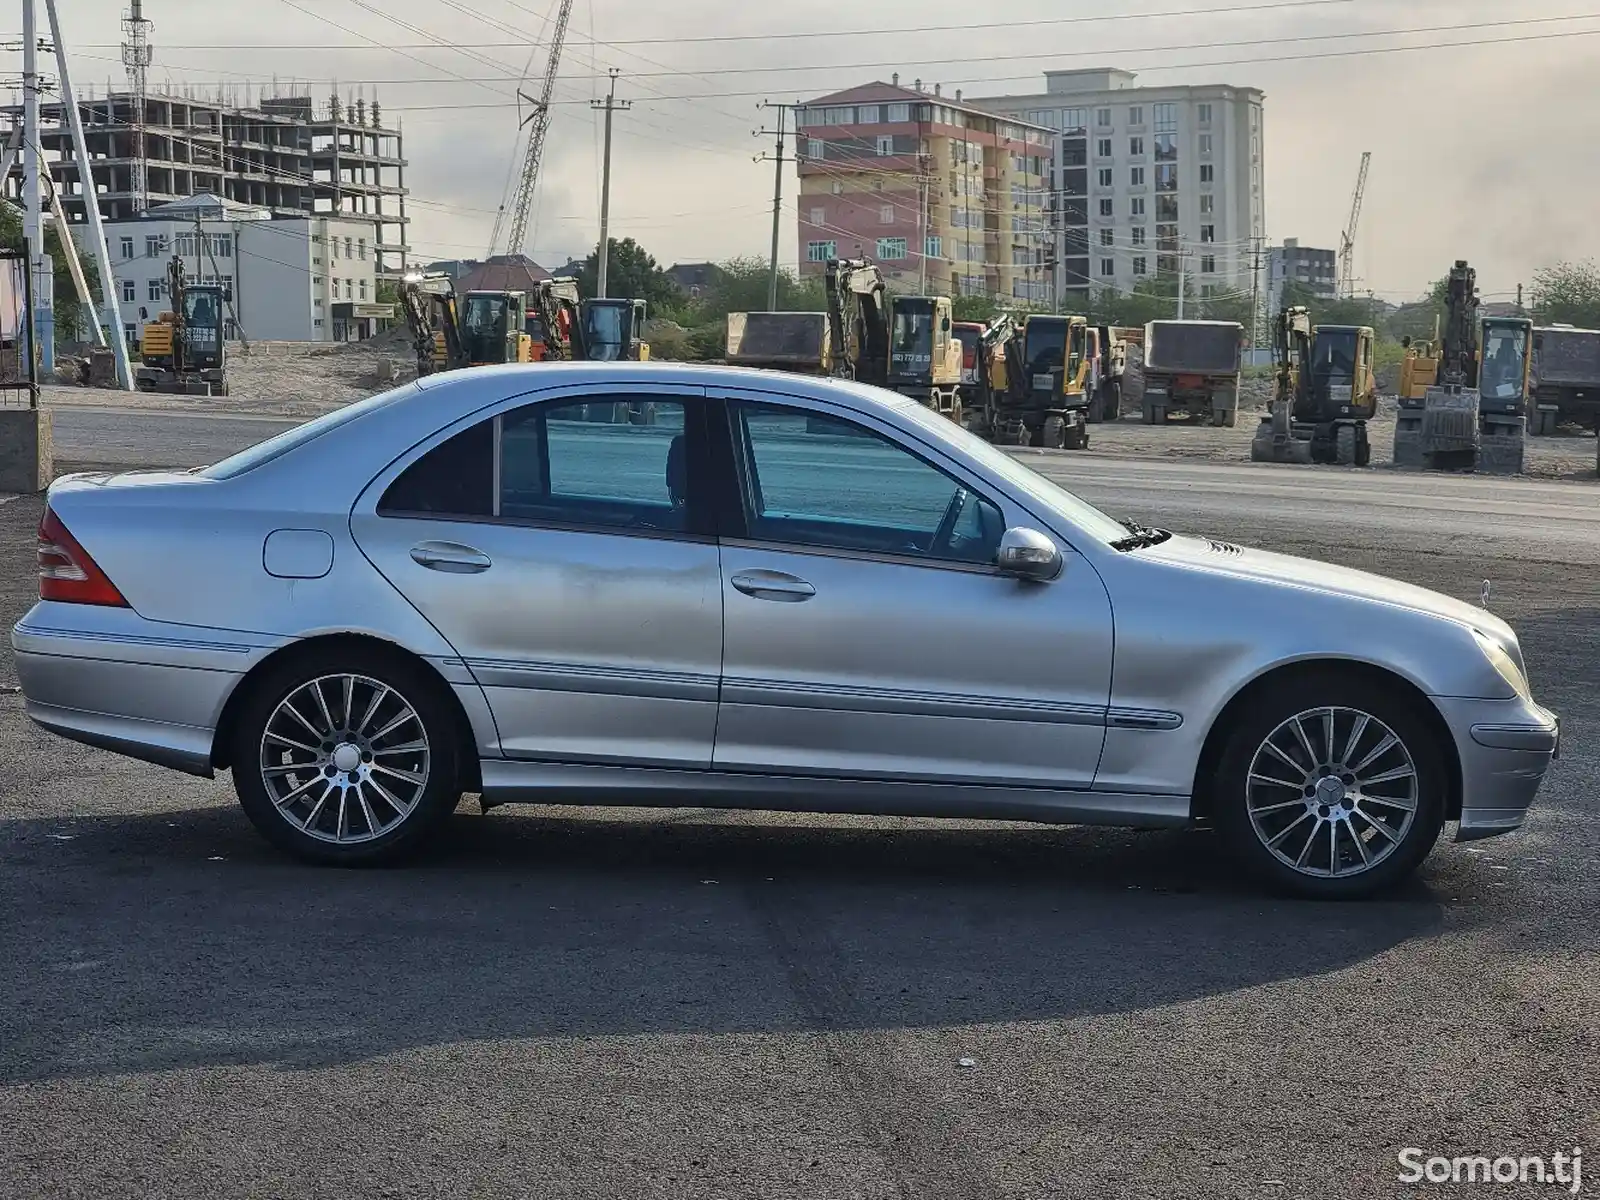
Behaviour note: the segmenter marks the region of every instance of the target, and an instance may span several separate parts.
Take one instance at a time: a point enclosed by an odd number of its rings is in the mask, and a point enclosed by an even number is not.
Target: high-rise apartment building
[[[1270,248],[1266,256],[1268,287],[1268,313],[1275,313],[1281,308],[1285,283],[1295,282],[1319,298],[1333,298],[1338,294],[1337,253],[1329,249],[1318,249],[1300,245],[1298,239],[1289,238],[1282,245]]]
[[[876,82],[811,100],[798,110],[798,233],[801,277],[820,275],[828,258],[868,257],[876,261],[895,290],[928,294],[979,295],[1039,304],[1049,300],[1047,256],[1052,238],[1046,195],[1054,136],[1050,129],[963,104],[960,91],[947,98],[938,85],[902,87],[896,75],[891,83]]]
[[[1044,92],[971,100],[977,107],[1049,129],[1055,148],[1051,192],[1058,219],[1056,288],[1064,305],[1084,303],[1097,288],[1128,291],[1143,280],[1182,269],[1192,278],[1194,294],[1243,292],[1253,287],[1257,246],[1265,227],[1263,92],[1226,85],[1137,87],[1134,73],[1113,69],[1046,71]]]

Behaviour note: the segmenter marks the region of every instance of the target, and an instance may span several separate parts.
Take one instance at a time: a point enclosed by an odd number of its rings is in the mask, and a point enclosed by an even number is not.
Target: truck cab
[[[532,358],[532,339],[525,330],[527,304],[525,295],[520,292],[470,291],[464,296],[460,308],[461,343],[469,366],[529,362]]]
[[[1526,416],[1534,338],[1532,321],[1524,318],[1485,317],[1482,321],[1479,345],[1479,379],[1480,411],[1516,416]]]
[[[585,356],[592,361],[644,361],[649,359],[649,346],[642,340],[646,316],[646,301],[639,299],[615,298],[597,298],[583,301],[580,310]]]
[[[963,354],[961,343],[953,332],[952,303],[948,297],[892,296],[889,301],[889,339],[886,383],[889,389],[914,398],[937,411],[959,420],[958,393],[962,378]]]

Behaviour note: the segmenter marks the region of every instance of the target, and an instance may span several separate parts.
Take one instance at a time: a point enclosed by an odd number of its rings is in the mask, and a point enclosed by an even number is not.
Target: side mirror
[[[1042,533],[1028,528],[1014,527],[1006,530],[1001,538],[996,564],[1000,573],[1020,579],[1036,582],[1046,582],[1058,578],[1063,568],[1063,556],[1054,541]]]

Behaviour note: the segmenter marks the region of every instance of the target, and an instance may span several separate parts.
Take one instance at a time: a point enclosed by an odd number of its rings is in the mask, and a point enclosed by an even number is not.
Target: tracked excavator
[[[963,411],[960,394],[963,351],[953,329],[952,301],[944,296],[890,296],[878,266],[865,259],[830,260],[824,269],[833,373],[901,393],[961,424]]]
[[[1308,308],[1295,306],[1280,311],[1273,323],[1274,391],[1270,412],[1263,417],[1251,445],[1251,461],[1366,466],[1371,461],[1367,424],[1376,414],[1377,394],[1373,366],[1374,332],[1370,327],[1311,325]]]
[[[232,299],[230,286],[192,283],[186,275],[182,256],[174,256],[167,266],[167,290],[172,306],[143,327],[141,339],[141,362],[135,373],[135,388],[147,392],[228,396],[226,345],[223,305]]]
[[[1437,363],[1435,381],[1422,389],[1426,369],[1419,361],[1412,369],[1411,392],[1424,391],[1420,400],[1401,391],[1393,457],[1397,465],[1440,470],[1473,470],[1491,474],[1517,474],[1523,471],[1533,334],[1531,321],[1521,318],[1480,318],[1475,272],[1465,260],[1457,260],[1448,278],[1442,334],[1431,352]]]

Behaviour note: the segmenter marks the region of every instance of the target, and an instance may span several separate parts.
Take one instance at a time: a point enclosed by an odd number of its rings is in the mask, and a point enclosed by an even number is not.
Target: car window
[[[671,532],[687,530],[687,464],[684,404],[637,397],[608,397],[600,401],[541,403],[517,409],[458,433],[406,469],[386,491],[379,512],[480,517]]]
[[[1004,525],[1000,510],[947,474],[881,435],[849,422],[776,405],[740,403],[734,407],[747,521],[752,538],[824,549],[843,549],[977,564],[993,562]]]

